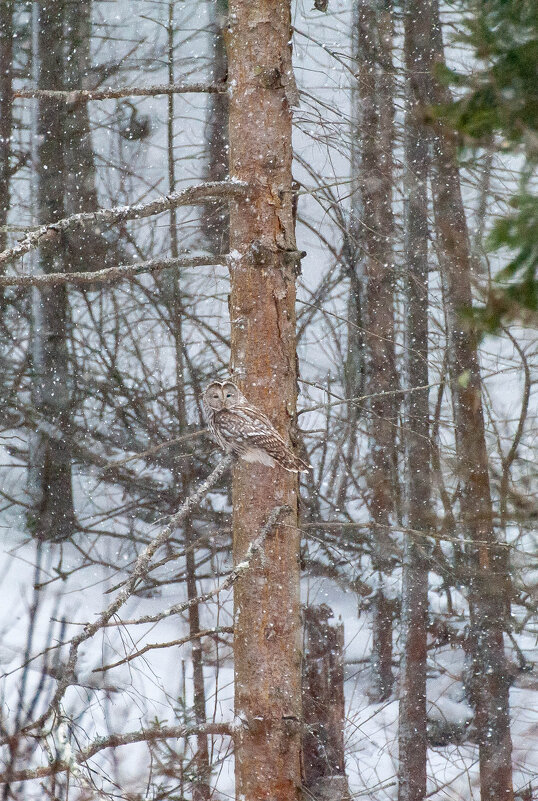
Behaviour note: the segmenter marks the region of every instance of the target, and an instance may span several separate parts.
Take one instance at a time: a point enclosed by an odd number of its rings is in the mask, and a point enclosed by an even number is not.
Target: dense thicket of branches
[[[0,670],[0,777],[4,798],[225,798],[271,799],[346,798],[530,800],[538,771],[536,752],[536,377],[537,341],[530,325],[535,308],[534,177],[536,149],[531,68],[535,31],[526,1],[454,7],[431,0],[396,5],[367,0],[316,2],[221,0],[102,2],[58,0],[6,3],[0,4],[0,523],[3,534]],[[221,456],[204,432],[201,397],[209,380],[231,375],[313,469],[301,476]]]

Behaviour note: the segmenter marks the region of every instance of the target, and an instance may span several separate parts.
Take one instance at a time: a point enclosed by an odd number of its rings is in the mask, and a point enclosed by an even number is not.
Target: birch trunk
[[[270,417],[281,434],[289,441],[295,418],[296,388],[295,301],[296,251],[292,202],[291,106],[296,96],[291,60],[291,24],[289,0],[265,0],[257,4],[246,0],[230,0],[227,49],[230,87],[230,178],[249,183],[249,197],[230,203],[230,244],[232,254],[230,312],[232,331],[232,373],[247,397]],[[233,493],[234,560],[237,565],[275,507],[287,504],[291,510],[267,538],[264,560],[257,560],[235,585],[235,707],[238,724],[235,737],[236,791],[237,799],[283,801],[300,798],[301,638],[299,595],[299,531],[297,527],[297,475],[239,461],[234,470]]]

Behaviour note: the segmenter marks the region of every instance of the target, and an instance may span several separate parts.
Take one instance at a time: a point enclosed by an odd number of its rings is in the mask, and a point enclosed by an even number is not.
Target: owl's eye
[[[232,397],[232,393],[227,393],[226,396],[228,398]]]
[[[218,394],[216,393],[215,393],[211,396],[214,398],[218,398]]]

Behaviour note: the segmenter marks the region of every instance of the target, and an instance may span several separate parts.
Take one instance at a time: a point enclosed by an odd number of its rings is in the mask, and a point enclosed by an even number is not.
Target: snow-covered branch
[[[0,264],[19,258],[31,250],[39,246],[41,242],[50,242],[60,238],[65,231],[75,228],[80,228],[101,223],[112,225],[125,221],[150,217],[181,206],[201,203],[216,198],[234,198],[243,195],[247,189],[247,185],[241,182],[223,181],[202,183],[144,203],[101,209],[94,212],[82,212],[40,227],[30,233],[16,245],[0,253]]]
[[[85,285],[97,283],[105,284],[131,278],[142,273],[152,273],[171,268],[178,269],[206,266],[226,265],[227,261],[227,255],[214,255],[172,258],[158,258],[132,264],[115,266],[95,271],[65,273],[61,272],[33,275],[4,276],[0,275],[0,287],[16,286],[21,287],[49,287],[68,283],[79,285]]]
[[[103,89],[89,90],[55,90],[26,88],[14,90],[13,97],[27,99],[38,98],[55,100],[71,104],[92,101],[130,97],[165,95],[170,95],[182,93],[222,93],[227,91],[227,83],[183,83],[179,82],[172,84],[160,84],[143,87],[108,87]]]
[[[85,748],[78,751],[71,755],[69,759],[60,759],[48,765],[34,768],[7,771],[0,775],[0,784],[33,780],[69,771],[76,772],[76,768],[103,750],[141,742],[152,742],[174,738],[190,737],[201,734],[227,736],[232,734],[231,724],[222,722],[188,726],[157,726],[136,731],[102,737],[97,738]]]
[[[71,641],[68,660],[64,667],[53,698],[47,710],[35,721],[26,727],[26,731],[42,728],[51,714],[56,714],[66,689],[75,682],[75,671],[80,646],[95,635],[95,633],[105,626],[109,621],[129,599],[139,582],[146,576],[153,555],[172,535],[178,526],[189,516],[233,462],[233,455],[226,455],[206,479],[183,503],[178,511],[170,517],[169,522],[147,546],[138,557],[129,577],[114,599],[93,623],[89,623]]]

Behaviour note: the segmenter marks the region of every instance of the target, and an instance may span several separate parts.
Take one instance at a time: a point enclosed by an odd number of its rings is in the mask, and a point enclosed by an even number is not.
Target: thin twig
[[[64,694],[69,686],[75,683],[75,670],[78,658],[78,652],[81,645],[92,637],[113,617],[126,602],[132,594],[139,581],[146,575],[152,558],[156,551],[170,538],[175,530],[201,501],[207,494],[233,462],[234,457],[229,453],[221,460],[217,466],[202,484],[183,503],[178,511],[170,517],[169,523],[159,533],[146,547],[138,557],[129,578],[114,599],[93,623],[88,623],[81,632],[72,639],[68,659],[49,707],[37,720],[25,727],[24,731],[29,731],[36,728],[42,728],[51,714],[56,714]]]
[[[95,673],[104,672],[128,663],[152,650],[161,649],[172,647],[179,647],[194,640],[226,633],[233,633],[233,628],[229,626],[223,627],[214,627],[209,629],[205,629],[178,639],[166,642],[158,643],[149,643],[140,649],[113,663],[108,664],[102,667],[96,668],[91,672]]]

